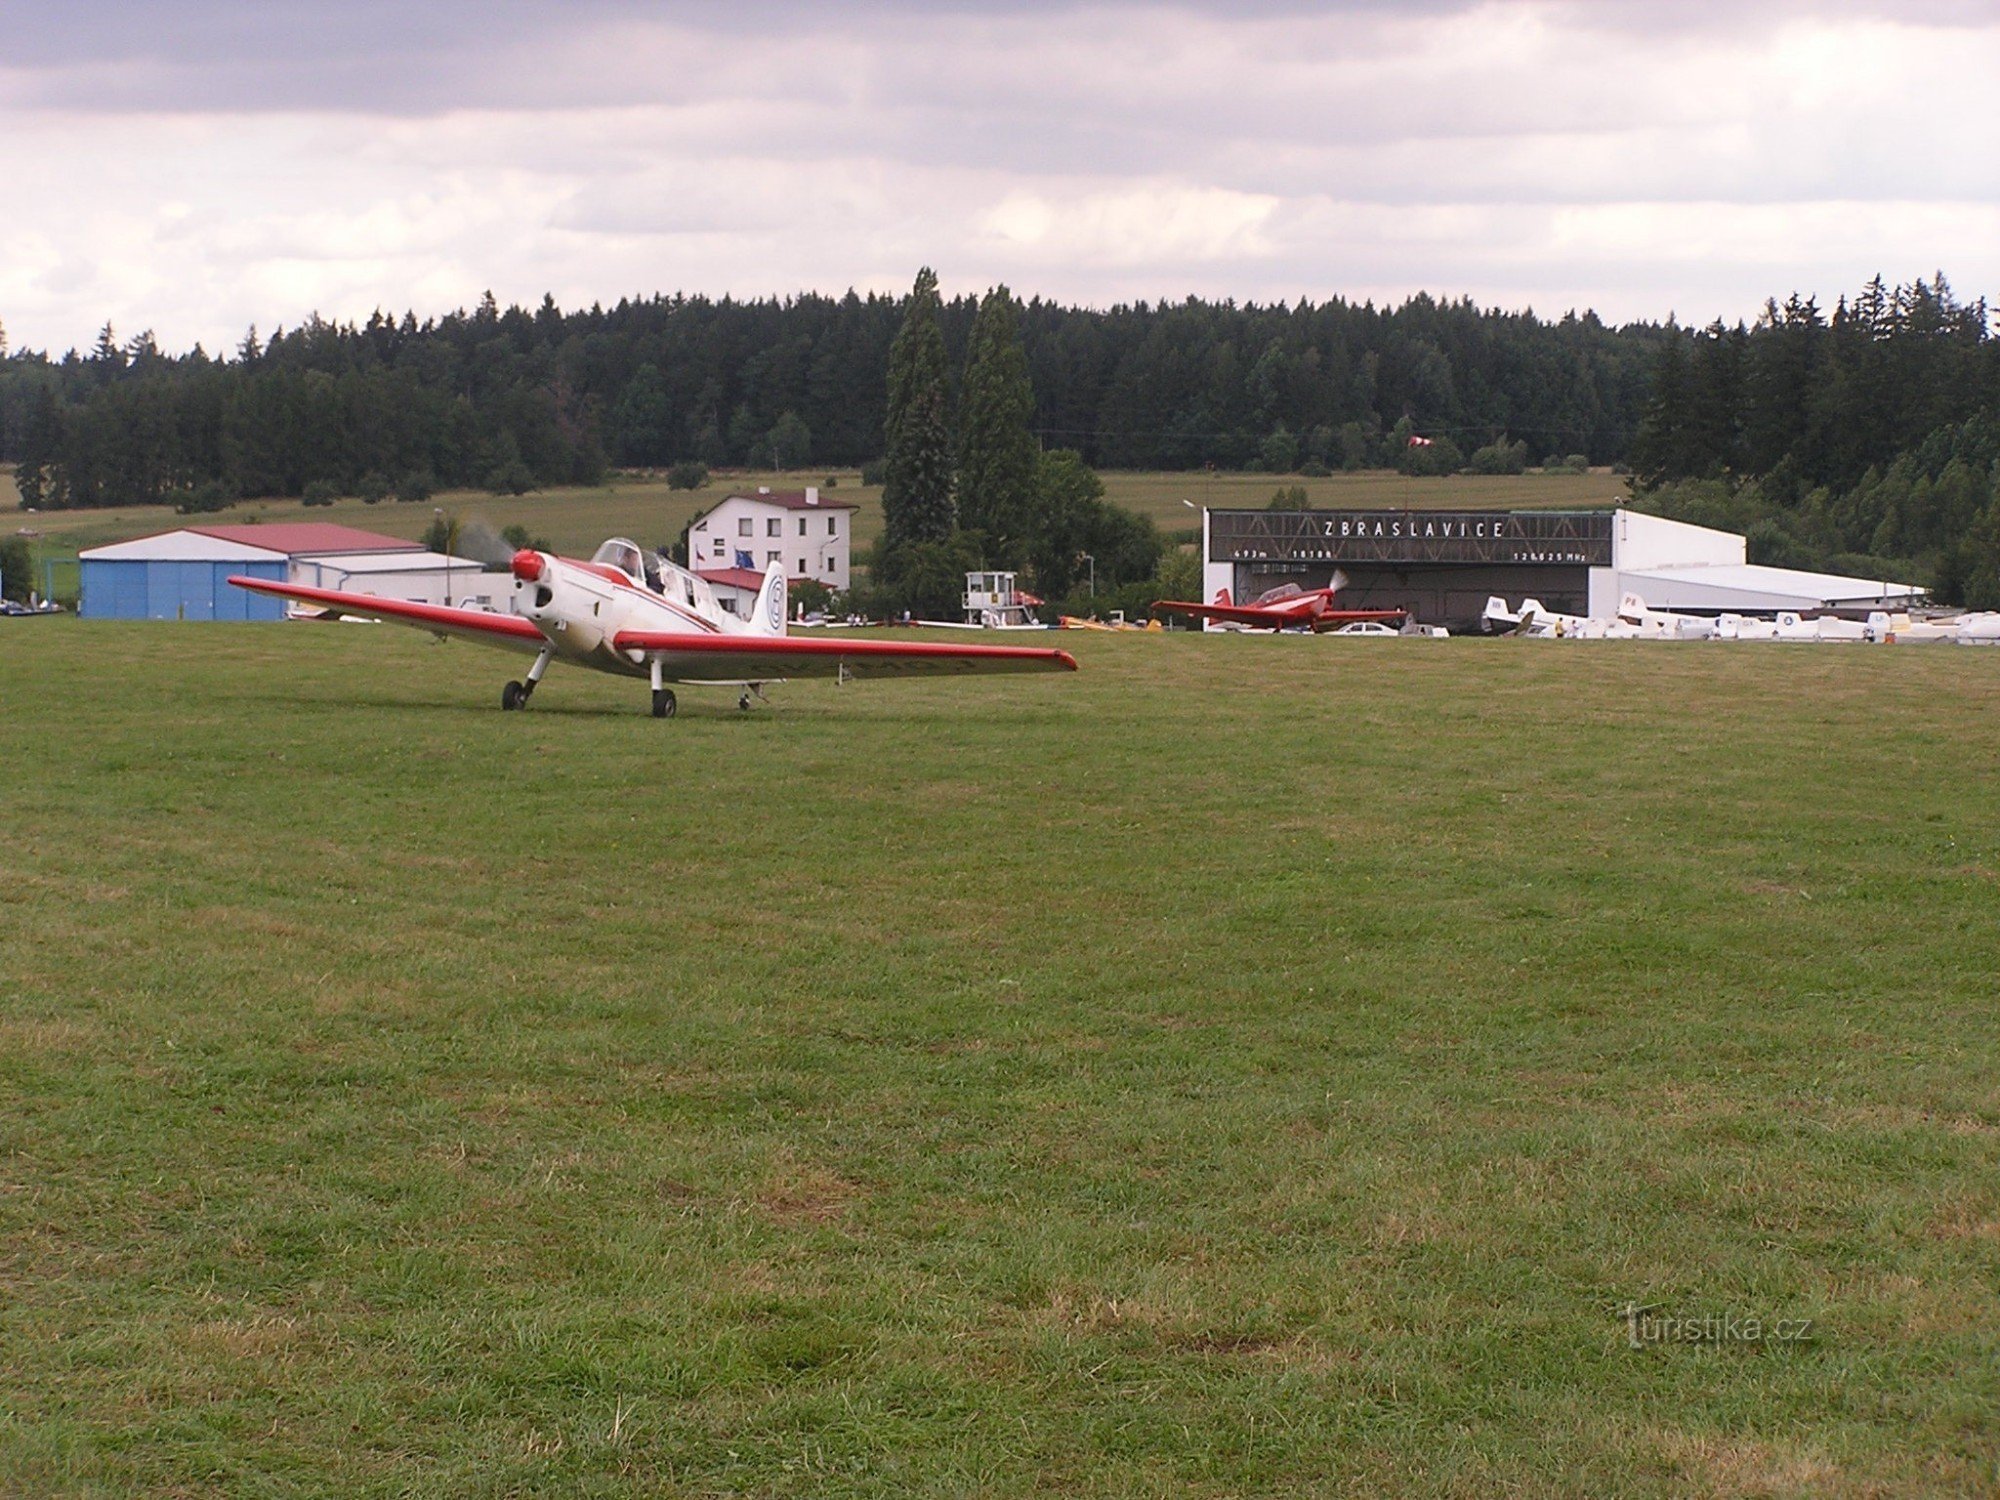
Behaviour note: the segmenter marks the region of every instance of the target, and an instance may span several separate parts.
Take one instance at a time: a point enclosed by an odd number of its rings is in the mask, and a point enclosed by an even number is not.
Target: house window
[[[828,517],[828,536],[836,536],[838,533],[838,517]]]
[[[837,572],[837,564],[835,559],[828,557],[826,564],[827,571],[831,574]]]
[[[798,521],[798,535],[802,538],[807,535],[807,519],[801,516]]]
[[[772,518],[767,521],[767,537],[782,537],[782,518]]]
[[[739,520],[738,533],[739,537],[750,537],[754,535],[754,522],[752,518],[744,517]]]
[[[718,558],[726,557],[726,547],[725,540],[719,536],[713,540],[713,555]]]
[[[807,574],[807,561],[803,556],[799,560],[799,566],[798,570],[801,575]]]
[[[767,553],[767,564],[781,562],[782,558],[781,552],[776,550],[772,550]]]

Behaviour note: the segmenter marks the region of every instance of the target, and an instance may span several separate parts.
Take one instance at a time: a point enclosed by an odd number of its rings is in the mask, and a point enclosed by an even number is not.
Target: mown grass
[[[1077,677],[782,689],[751,715],[690,690],[675,722],[651,721],[635,684],[557,670],[526,715],[497,712],[507,657],[369,627],[22,624],[0,646],[6,878],[0,881],[0,1490],[77,1493],[1292,1494],[1932,1494],[2000,1484],[1999,782],[1990,752],[2000,655],[1950,649],[1085,637]],[[1627,1348],[1627,1308],[1815,1320],[1809,1342]]]
[[[627,535],[647,545],[670,543],[696,512],[711,507],[733,492],[824,485],[823,471],[717,474],[702,491],[671,491],[660,477],[617,475],[601,487],[546,490],[516,497],[454,490],[417,504],[366,504],[353,497],[310,510],[291,500],[250,500],[210,517],[182,518],[165,506],[41,513],[30,522],[44,533],[41,556],[74,558],[76,551],[191,524],[323,520],[416,540],[432,525],[435,507],[499,530],[518,523],[564,552],[587,556],[606,536]],[[1199,526],[1202,506],[1262,508],[1279,488],[1302,487],[1313,507],[1408,507],[1419,508],[1597,507],[1625,502],[1626,481],[1605,473],[1409,479],[1386,471],[1338,475],[1316,480],[1258,474],[1109,472],[1102,476],[1110,502],[1150,517],[1169,533]],[[858,505],[853,532],[861,548],[872,546],[881,532],[880,487],[862,486],[858,472],[840,472],[826,498]],[[12,514],[15,502],[10,478],[0,471],[0,511]]]

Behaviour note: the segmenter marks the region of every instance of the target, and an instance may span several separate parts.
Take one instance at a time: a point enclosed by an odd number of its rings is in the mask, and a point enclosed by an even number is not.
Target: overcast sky
[[[1768,294],[1848,292],[1879,271],[1892,281],[1943,269],[1965,295],[2000,292],[2000,5],[1993,0],[1688,0],[1114,4],[761,0],[712,5],[591,0],[74,0],[0,8],[0,320],[15,347],[86,347],[107,318],[123,339],[151,327],[165,348],[232,348],[247,326],[470,306],[487,287],[505,303],[553,295],[565,307],[672,290],[742,296],[907,288],[920,264],[934,264],[948,296],[1007,281],[1018,293],[1092,305],[1165,297],[1398,300],[1417,289],[1549,314],[1591,306],[1609,319],[1750,317]]]

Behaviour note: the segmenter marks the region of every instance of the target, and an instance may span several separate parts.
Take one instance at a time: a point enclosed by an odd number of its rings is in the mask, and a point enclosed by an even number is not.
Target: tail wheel
[[[670,718],[675,716],[677,709],[677,701],[674,692],[669,689],[662,688],[653,690],[652,703],[652,716],[656,718]]]
[[[515,681],[510,681],[504,686],[501,698],[502,711],[513,711],[524,707],[528,694],[522,683]]]

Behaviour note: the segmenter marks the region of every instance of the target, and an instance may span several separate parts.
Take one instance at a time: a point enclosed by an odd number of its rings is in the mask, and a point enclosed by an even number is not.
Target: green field
[[[5,870],[0,872],[0,1492],[27,1494],[1492,1495],[1989,1493],[2000,1481],[2000,780],[1991,751],[2000,651],[1198,636],[1065,638],[1084,670],[1058,678],[779,688],[753,713],[690,689],[674,722],[647,718],[642,686],[557,668],[525,715],[496,710],[507,656],[367,626],[0,623]]]
[[[566,553],[588,555],[605,537],[624,534],[649,545],[671,542],[695,512],[712,506],[733,491],[824,484],[825,472],[718,474],[702,492],[672,491],[658,478],[617,477],[602,487],[552,490],[505,497],[470,491],[448,492],[423,503],[366,505],[352,498],[311,510],[292,500],[245,501],[217,515],[184,519],[165,507],[45,513],[23,520],[44,533],[40,546],[49,557],[73,557],[76,551],[188,524],[328,520],[416,540],[432,523],[434,506],[498,529],[519,523]],[[1606,473],[1410,479],[1387,472],[1343,474],[1317,480],[1256,474],[1104,473],[1107,499],[1151,517],[1169,532],[1199,525],[1200,507],[1263,507],[1279,487],[1301,486],[1317,507],[1586,507],[1622,503],[1627,497],[1626,481]],[[862,486],[855,472],[841,472],[826,498],[857,503],[856,539],[871,546],[881,530],[880,488]],[[0,514],[15,514],[11,478],[0,474]]]

